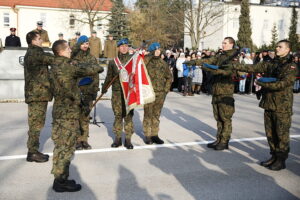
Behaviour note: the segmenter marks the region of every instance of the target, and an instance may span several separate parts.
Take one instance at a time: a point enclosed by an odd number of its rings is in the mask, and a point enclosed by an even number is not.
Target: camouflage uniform
[[[231,137],[232,129],[232,117],[235,111],[233,94],[234,92],[234,84],[232,78],[236,73],[232,72],[232,70],[223,70],[221,65],[226,65],[236,61],[237,50],[233,49],[231,50],[225,51],[217,56],[206,59],[196,60],[196,65],[201,65],[204,63],[212,64],[220,66],[220,70],[214,70],[204,67],[202,67],[203,70],[210,71],[213,75],[212,98],[212,102],[214,117],[217,122],[217,132],[216,139],[222,143],[227,143]]]
[[[52,138],[55,145],[53,156],[53,163],[52,174],[54,174],[55,178],[60,178],[67,179],[69,174],[69,168],[71,157],[74,155],[76,140],[80,134],[79,117],[81,113],[80,104],[80,90],[77,83],[79,77],[93,75],[102,71],[103,71],[103,68],[97,65],[91,65],[83,63],[74,65],[72,64],[70,59],[65,57],[56,57],[51,69],[52,78],[54,89],[54,102],[52,114],[53,120]]]
[[[51,101],[52,99],[51,87],[49,77],[48,66],[52,63],[54,58],[52,54],[45,53],[42,48],[34,45],[29,45],[29,46],[24,59],[24,68],[25,90],[25,101],[28,105],[28,124],[29,126],[27,146],[30,153],[36,153],[39,148],[39,139],[40,133],[44,125],[45,121],[48,101]]]
[[[78,137],[78,142],[83,142],[81,141],[87,142],[87,141],[89,134],[89,115],[86,114],[88,109],[92,106],[93,100],[95,100],[97,96],[97,92],[99,91],[99,74],[94,74],[96,75],[90,76],[93,80],[92,84],[80,87],[81,93],[81,101],[83,108],[80,117],[80,121],[81,135],[82,136]],[[99,64],[96,58],[90,54],[90,50],[88,48],[88,51],[84,51],[80,50],[80,45],[77,44],[73,49],[72,55],[72,59],[77,61],[80,62],[88,63],[93,65],[97,65]],[[83,76],[78,79],[79,80],[83,78]]]
[[[144,114],[143,127],[144,133],[146,137],[157,136],[159,131],[159,126],[160,120],[159,120],[162,108],[167,94],[171,85],[172,81],[172,75],[170,70],[166,62],[159,57],[152,56],[154,57],[148,58],[146,56],[145,62],[146,66],[155,94],[155,101],[151,103],[144,105]]]
[[[293,101],[293,87],[297,72],[297,65],[292,62],[292,58],[288,54],[288,56],[281,58],[277,57],[270,62],[265,62],[259,63],[253,66],[234,65],[236,70],[257,73],[264,73],[264,77],[272,77],[277,78],[278,81],[271,83],[264,83],[258,82],[258,84],[262,86],[263,91],[261,100],[259,106],[265,110],[264,115],[265,130],[269,145],[271,154],[275,154],[280,156],[285,159],[287,158],[289,150],[289,130],[291,125],[291,121]]]
[[[119,79],[117,79],[113,82],[112,87],[112,100],[111,98],[112,107],[115,117],[114,123],[113,126],[113,131],[116,135],[117,137],[121,137],[123,129],[123,118],[124,120],[124,126],[126,137],[127,138],[131,138],[132,135],[134,131],[133,123],[132,119],[133,115],[133,110],[131,110],[126,116],[126,109],[124,97]],[[109,62],[107,74],[103,87],[102,93],[106,93],[105,89],[107,86],[115,76],[119,74],[119,70],[114,61],[114,60],[109,61]],[[131,57],[128,53],[126,54],[119,54],[118,58],[119,58],[120,62],[124,64],[128,61],[129,61]]]

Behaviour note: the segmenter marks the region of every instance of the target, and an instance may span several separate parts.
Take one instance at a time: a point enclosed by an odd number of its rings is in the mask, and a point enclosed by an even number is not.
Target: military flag
[[[144,55],[137,51],[132,57],[126,64],[122,64],[117,56],[114,61],[119,70],[120,70],[119,77],[122,88],[125,101],[126,108],[127,114],[131,110],[137,107],[141,107],[146,104],[155,101],[155,94],[144,62]]]

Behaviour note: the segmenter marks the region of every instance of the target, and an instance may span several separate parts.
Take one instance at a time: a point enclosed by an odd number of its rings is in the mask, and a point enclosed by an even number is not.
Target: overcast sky
[[[137,0],[123,0],[125,6],[127,6],[132,7],[133,5],[136,1]]]

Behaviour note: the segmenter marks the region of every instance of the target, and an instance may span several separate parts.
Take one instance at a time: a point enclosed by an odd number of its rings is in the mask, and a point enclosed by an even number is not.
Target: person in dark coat
[[[20,37],[19,39],[19,37],[15,35],[16,31],[16,28],[10,28],[11,35],[10,33],[10,35],[6,37],[5,42],[5,47],[21,47]]]

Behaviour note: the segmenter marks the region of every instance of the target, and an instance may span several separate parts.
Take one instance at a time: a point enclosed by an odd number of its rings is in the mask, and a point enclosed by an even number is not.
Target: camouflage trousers
[[[112,107],[114,114],[115,117],[113,127],[113,131],[117,137],[121,137],[123,130],[123,125],[124,127],[125,133],[126,134],[126,138],[131,138],[132,135],[134,131],[133,123],[132,119],[134,113],[132,109],[127,115],[126,112],[126,108],[124,99],[122,91],[113,91],[112,95],[111,104],[112,102]],[[124,125],[123,124],[123,118],[124,120]]]
[[[52,134],[52,138],[54,142],[55,148],[54,146],[53,159],[53,167],[51,173],[54,174],[55,178],[60,178],[67,179],[69,175],[69,168],[72,157],[74,154],[75,150],[76,140],[79,134],[80,134],[79,127],[79,123],[78,119],[55,119],[53,122]]]
[[[28,137],[27,144],[28,152],[34,153],[38,151],[39,149],[39,141],[40,133],[44,126],[46,117],[47,107],[48,102],[46,101],[44,102],[32,102],[28,104],[28,126],[29,124]]]
[[[271,154],[276,153],[282,153],[287,155],[289,151],[289,143],[290,139],[289,134],[289,130],[291,126],[291,113],[280,113],[272,111],[269,111],[265,110],[264,115],[264,119],[265,129],[266,135],[270,149]]]
[[[151,103],[144,105],[144,114],[143,125],[143,129],[145,136],[157,136],[159,131],[159,126],[160,120],[159,120],[163,106],[166,97],[166,93],[164,92],[155,92],[155,101]]]
[[[84,95],[81,103],[83,104],[84,108],[82,107],[81,109],[79,122],[80,126],[80,132],[81,132],[77,139],[78,142],[82,142],[83,141],[87,142],[89,135],[89,126],[90,116],[85,114],[85,112],[89,112],[87,110],[91,107],[93,103],[93,99],[92,95]]]
[[[222,142],[228,142],[230,139],[232,131],[232,117],[235,111],[234,104],[234,100],[233,95],[213,95],[212,100],[213,111],[214,117],[217,122],[217,133],[216,138]]]

